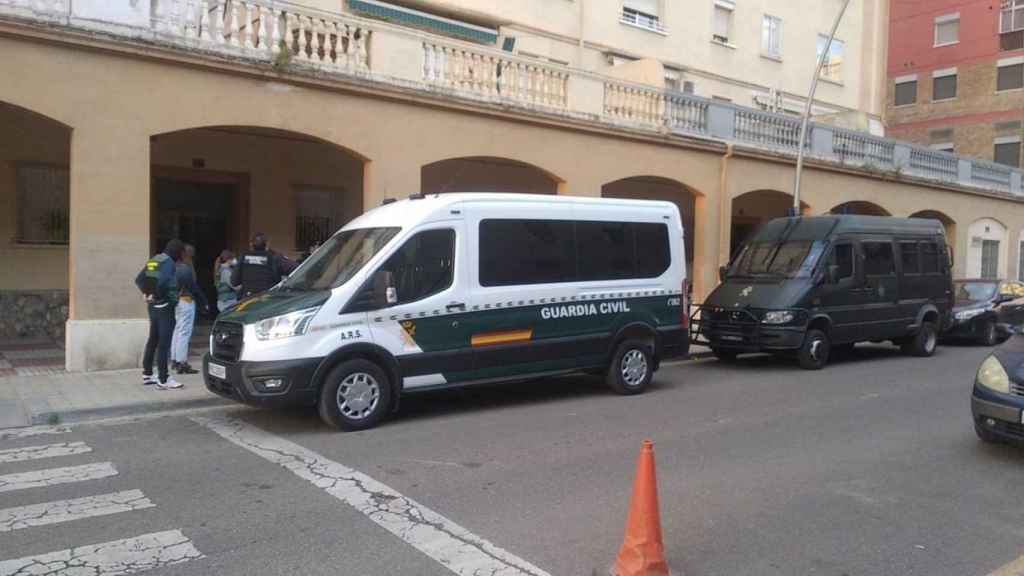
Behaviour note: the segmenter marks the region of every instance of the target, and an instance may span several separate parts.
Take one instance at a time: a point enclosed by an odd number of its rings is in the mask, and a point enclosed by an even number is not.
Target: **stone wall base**
[[[68,320],[66,332],[66,370],[76,372],[136,368],[140,367],[145,343],[148,336],[149,324],[148,319],[119,319],[117,320]]]
[[[0,291],[0,339],[37,338],[50,338],[57,342],[63,342],[68,312],[69,294],[67,290],[48,290],[44,291]]]

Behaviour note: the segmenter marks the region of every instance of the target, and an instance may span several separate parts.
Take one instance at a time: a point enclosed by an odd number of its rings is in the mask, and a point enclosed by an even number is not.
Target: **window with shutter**
[[[716,3],[714,7],[713,40],[725,44],[730,42],[732,22],[733,10],[724,5]]]
[[[959,43],[959,28],[960,18],[959,13],[937,17],[935,20],[934,39],[934,46],[942,46]]]

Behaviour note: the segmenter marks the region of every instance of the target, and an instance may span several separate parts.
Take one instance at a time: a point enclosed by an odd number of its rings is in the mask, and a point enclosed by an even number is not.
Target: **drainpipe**
[[[802,119],[798,144],[797,162],[793,194],[793,204],[792,215],[797,216],[801,214],[800,190],[805,144],[807,136],[809,119],[820,75],[828,55],[839,25],[851,0],[845,0],[834,22],[826,44],[817,64],[814,76],[813,76]]]
[[[732,143],[726,143],[726,153],[722,156],[720,166],[720,181],[719,185],[720,203],[719,209],[720,219],[719,226],[720,232],[719,236],[718,261],[714,271],[717,276],[717,267],[728,264],[729,256],[729,245],[731,234],[728,223],[731,222],[731,208],[728,198],[728,171],[729,161],[733,156],[734,148]]]

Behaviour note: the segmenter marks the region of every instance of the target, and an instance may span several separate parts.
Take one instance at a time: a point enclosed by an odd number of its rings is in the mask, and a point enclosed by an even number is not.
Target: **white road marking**
[[[60,443],[31,446],[19,448],[0,450],[0,463],[14,462],[47,458],[69,455],[87,453],[93,450],[83,442],[66,442]]]
[[[35,426],[31,427],[19,428],[0,431],[0,441],[29,437],[40,435],[51,435],[62,434],[70,432],[70,428],[63,426]]]
[[[130,574],[198,559],[204,557],[179,530],[174,530],[142,535],[138,537],[99,544],[78,547],[39,555],[0,561],[0,576],[27,576],[31,575],[64,576],[82,575],[95,576]]]
[[[377,524],[433,559],[456,574],[470,576],[485,574],[491,576],[550,576],[543,570],[475,535],[459,525],[366,475],[237,419],[229,418],[191,417],[193,421],[205,426],[231,442],[271,462],[278,464],[356,509]]]
[[[1024,555],[1001,567],[995,571],[991,572],[988,576],[1024,576]]]
[[[10,508],[0,510],[0,532],[4,532],[31,527],[53,524],[149,508],[155,506],[139,489],[66,500],[62,500]]]
[[[0,475],[0,493],[23,489],[56,485],[104,478],[117,475],[117,471],[110,462],[103,462],[76,466],[55,468],[19,473]]]

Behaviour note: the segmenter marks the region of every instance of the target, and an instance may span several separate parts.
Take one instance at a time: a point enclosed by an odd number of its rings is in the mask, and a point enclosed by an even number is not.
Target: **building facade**
[[[569,1],[497,3],[487,15],[470,11],[471,1],[396,6],[361,0],[296,4],[258,0],[0,0],[0,75],[0,196],[0,338],[41,333],[65,341],[68,370],[88,370],[137,366],[147,328],[144,306],[132,280],[146,258],[175,235],[196,245],[199,280],[209,288],[213,259],[225,247],[239,252],[257,230],[268,234],[273,248],[294,256],[359,213],[392,198],[423,192],[495,191],[661,199],[677,203],[683,216],[694,297],[698,302],[717,282],[717,268],[758,224],[790,210],[796,151],[800,150],[798,117],[758,105],[747,85],[745,103],[698,78],[692,94],[671,84],[671,71],[743,70],[727,64],[692,62],[692,69],[666,56],[685,52],[687,17],[662,4]],[[1020,170],[855,131],[841,123],[847,111],[861,114],[862,76],[843,69],[842,84],[827,84],[820,107],[829,122],[813,122],[805,148],[807,160],[800,210],[806,214],[844,212],[937,218],[946,226],[957,275],[1018,275],[1019,246],[1009,241],[1024,234],[1024,189]],[[562,57],[529,44],[567,40],[530,19],[547,5],[586,30]],[[707,38],[722,2],[708,0],[703,50],[761,61],[759,38]],[[797,66],[789,15],[781,22],[783,66]],[[597,6],[612,6],[607,33],[589,27]],[[645,51],[660,41],[682,43],[658,56]],[[854,43],[828,61],[843,68]],[[738,72],[720,81],[727,86],[756,76]],[[825,11],[809,36],[828,29]],[[800,66],[813,73],[813,51]],[[614,40],[642,33],[643,41]]]
[[[1024,117],[1024,0],[934,0],[924,3],[911,0],[892,0],[888,66],[887,125],[892,136],[930,146],[935,149],[982,158],[1014,167],[1021,166],[1021,140]]]

